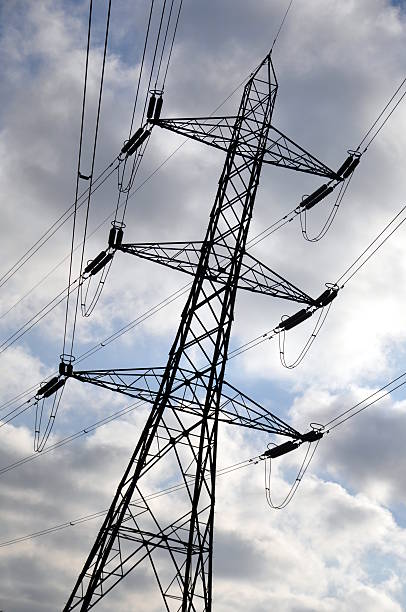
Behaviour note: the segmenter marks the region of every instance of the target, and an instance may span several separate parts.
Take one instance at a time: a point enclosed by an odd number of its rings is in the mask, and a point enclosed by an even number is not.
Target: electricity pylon
[[[256,259],[247,255],[245,248],[262,166],[266,163],[325,177],[332,181],[341,180],[336,173],[270,125],[278,84],[269,53],[246,83],[237,115],[233,117],[171,120],[156,118],[150,124],[178,132],[227,152],[204,241],[199,242],[152,244],[122,244],[122,240],[109,240],[115,249],[132,253],[193,275],[193,281],[166,367],[124,370],[70,371],[65,375],[150,402],[152,409],[93,546],[64,610],[89,610],[132,571],[149,561],[163,599],[164,609],[199,612],[212,610],[212,563],[218,429],[220,421],[273,434],[288,436],[299,443],[322,435],[316,432],[300,433],[224,380],[237,287],[303,303],[316,309],[320,304]],[[180,474],[183,496],[169,506],[149,500],[150,487],[176,471]]]

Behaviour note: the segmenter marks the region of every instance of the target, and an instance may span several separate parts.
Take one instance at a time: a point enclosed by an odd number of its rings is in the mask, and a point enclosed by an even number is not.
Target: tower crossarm
[[[93,370],[73,371],[71,378],[116,392],[130,397],[148,402],[154,402],[165,368],[152,368],[145,368]]]
[[[325,177],[331,180],[336,180],[340,181],[341,179],[334,171],[276,128],[271,125],[268,135],[266,150],[263,162],[269,164],[319,176]]]
[[[270,125],[263,162],[269,164],[297,171],[325,177],[331,180],[341,180],[338,174],[305,149],[272,125]],[[161,119],[154,122],[155,125],[224,151],[228,150],[233,136],[232,127],[237,117],[230,116],[228,117],[207,117],[195,118]],[[236,154],[251,160],[256,154],[256,126],[247,121],[240,134],[238,142],[234,143],[236,147]]]
[[[314,305],[314,300],[307,294],[263,263],[246,252],[241,265],[241,271],[237,288],[310,305]],[[116,248],[122,251],[192,275],[196,274],[203,242],[169,242],[167,243],[154,243],[122,244]],[[217,243],[212,252],[205,274],[207,279],[223,284],[227,283],[231,262],[231,258],[228,249],[223,245]]]
[[[276,297],[310,305],[314,305],[314,300],[310,296],[270,268],[265,264],[248,253],[245,253],[241,268],[241,272],[238,284],[239,288],[258,293],[269,295]]]
[[[200,256],[203,243],[202,241],[194,241],[192,242],[174,242],[152,243],[132,243],[119,245],[117,249],[141,258],[146,259],[189,274],[195,275]],[[219,257],[219,264],[223,261],[226,254]]]
[[[253,429],[260,430],[271,434],[275,434],[287,436],[297,439],[301,439],[301,434],[287,423],[275,415],[270,411],[226,381],[224,381],[221,409],[223,414],[227,414],[228,418],[227,422]],[[220,420],[223,420],[220,416]]]
[[[173,119],[166,118],[153,121],[153,124],[163,128],[224,151],[228,151],[233,135],[233,129],[237,116],[225,116],[223,117],[178,118]],[[247,156],[251,154],[251,147],[247,146],[246,151]]]
[[[301,434],[281,419],[244,393],[225,381],[223,387],[220,403],[219,416],[219,421],[226,423],[273,434],[288,436],[300,440]],[[72,377],[80,381],[92,384],[137,399],[153,404],[156,399],[160,381],[164,372],[164,368],[138,368],[128,369],[82,371],[74,372]],[[167,404],[172,410],[197,416],[201,415],[201,398],[207,391],[209,380],[207,373],[194,372],[183,368],[178,370],[176,379]],[[208,418],[215,418],[214,406]]]

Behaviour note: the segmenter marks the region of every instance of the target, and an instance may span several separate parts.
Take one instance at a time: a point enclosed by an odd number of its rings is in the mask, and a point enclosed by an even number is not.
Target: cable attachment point
[[[356,168],[360,161],[361,156],[361,152],[357,150],[353,150],[349,149],[347,152],[348,156],[346,159],[337,171],[337,178],[341,181],[347,178],[353,171]]]
[[[113,257],[114,253],[108,253],[104,250],[99,253],[97,257],[89,262],[84,271],[84,274],[89,274],[92,276],[98,273],[102,269],[109,263]]]
[[[47,382],[42,385],[38,390],[36,394],[36,398],[38,399],[42,397],[47,398],[57,392],[65,383],[67,379],[62,379],[57,376],[55,376]]]
[[[126,141],[121,150],[122,155],[123,154],[127,153],[127,152],[130,148],[137,140],[142,134],[145,128],[141,127],[136,130],[136,131],[133,135],[128,141]]]
[[[336,284],[326,283],[327,289],[306,309],[302,309],[293,315],[282,320],[280,324],[274,328],[274,332],[279,334],[279,347],[280,359],[283,366],[289,369],[296,367],[303,360],[319,333],[326,319],[331,307],[331,303],[335,298],[338,292],[339,288]],[[313,315],[320,309],[313,330],[296,360],[289,364],[285,361],[285,345],[286,331],[295,327]]]
[[[305,434],[301,435],[301,442],[307,442],[311,443],[320,440],[324,436],[325,430],[324,432],[325,426],[319,423],[313,422],[310,424],[311,430]]]
[[[331,303],[336,297],[340,288],[335,284],[330,283],[326,283],[326,289],[314,302],[316,308],[321,308]]]
[[[340,167],[337,172],[338,177],[342,180],[344,180],[350,176],[353,172],[360,162],[361,156],[361,152],[353,150],[348,150],[348,157]]]
[[[283,455],[296,449],[300,445],[299,441],[291,441],[286,442],[279,445],[274,446],[262,454],[261,457],[268,458],[275,458]]]
[[[41,452],[44,448],[54,426],[56,416],[59,408],[65,385],[68,376],[72,375],[72,363],[74,359],[73,355],[62,354],[59,366],[59,375],[55,376],[45,383],[39,388],[35,397],[35,415],[34,438],[34,452]],[[48,403],[47,399],[53,396]]]
[[[124,228],[126,227],[124,223],[116,221],[112,221],[112,226],[110,230],[108,240],[108,244],[109,248],[116,249],[120,247],[122,243],[123,235]]]
[[[145,131],[144,127],[140,127],[128,141],[124,145],[121,150],[121,154],[126,154],[126,157],[130,157],[145,141],[150,135],[151,131],[147,129]]]
[[[147,118],[148,122],[153,123],[158,121],[160,117],[163,104],[163,90],[158,90],[154,89],[150,91],[151,95],[148,106],[147,111]]]
[[[150,120],[152,119],[155,107],[156,101],[156,96],[153,94],[152,94],[149,101],[147,111],[147,119]]]
[[[38,390],[36,394],[37,399],[49,397],[58,391],[64,385],[66,381],[66,377],[71,376],[73,372],[73,363],[75,359],[72,355],[63,353],[60,357],[60,361],[58,369],[58,375],[53,377],[48,381],[43,383]]]
[[[330,185],[326,183],[320,187],[311,194],[304,197],[299,205],[300,208],[304,208],[305,210],[309,210],[318,203],[325,198],[332,192],[336,185]]]
[[[74,355],[64,353],[60,355],[59,374],[60,376],[64,376],[68,377],[72,375],[73,373],[73,363],[75,360]]]
[[[311,317],[314,311],[309,310],[305,309],[301,309],[301,310],[287,318],[281,321],[281,322],[275,329],[287,330],[291,329],[301,323],[307,319]]]
[[[38,390],[36,394],[37,398],[43,395],[57,383],[59,379],[58,376],[56,376],[52,378],[47,382],[43,383]]]

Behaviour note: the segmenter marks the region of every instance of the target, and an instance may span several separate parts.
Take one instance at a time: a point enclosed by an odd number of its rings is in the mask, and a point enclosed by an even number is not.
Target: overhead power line
[[[74,214],[75,201],[42,235],[25,253],[19,260],[4,273],[0,280],[0,288],[6,284],[58,231]],[[98,175],[93,184],[92,194],[94,194],[108,179],[116,171],[120,164],[117,157]],[[79,197],[77,203],[77,211],[85,204],[89,188],[87,188]]]
[[[360,143],[357,148],[357,150],[360,150],[363,144],[367,139],[369,135],[373,132],[373,133],[367,144],[365,145],[364,152],[368,149],[370,145],[379,133],[406,95],[406,91],[403,93],[393,106],[374,133],[373,131],[389,107],[398,94],[402,89],[406,83],[406,76],[401,83],[382,110],[375,121],[372,124],[362,139]]]
[[[402,225],[406,220],[406,215],[403,219],[402,216],[406,209],[406,204],[356,259],[337,280],[335,284],[343,288],[349,281],[389,239]],[[68,289],[64,289],[28,321],[0,344],[0,355],[35,326],[39,322],[59,305],[63,302],[65,298],[64,294]],[[266,332],[246,343],[247,346],[253,343],[260,344],[273,336],[274,329]],[[262,232],[247,242],[247,246],[254,246],[266,238],[269,234]],[[371,252],[371,249],[391,227],[391,230]],[[77,290],[80,279],[78,278],[73,282],[72,286]],[[234,357],[236,349],[229,355]],[[401,219],[396,225],[392,226],[399,218]],[[359,261],[361,262],[359,266],[353,269]],[[241,346],[238,350],[242,352],[240,349],[245,348]],[[131,327],[132,323],[126,324]],[[185,288],[191,285],[189,283]],[[181,287],[177,292],[182,290]],[[351,273],[348,277],[349,271]]]
[[[290,0],[289,4],[285,12],[272,44],[271,48],[271,52],[272,52],[275,45],[282,29],[283,27],[289,12],[293,3],[293,0]]]
[[[376,391],[370,394],[326,423],[324,427],[329,433],[350,419],[389,396],[392,392],[406,385],[406,372],[404,372]],[[0,468],[0,476],[11,470],[65,445],[116,419],[118,419],[138,408],[141,402],[137,402],[76,433],[47,448],[42,454],[34,453],[4,468]],[[317,450],[318,442],[312,452],[309,459],[310,445],[307,450],[297,476],[289,492],[279,504],[274,503],[270,494],[270,485],[271,469],[265,471],[265,485],[267,502],[274,509],[284,509],[293,498]],[[8,540],[0,543],[0,547],[5,547],[45,535],[104,516],[107,510],[103,510],[98,512],[71,520],[64,523],[47,528],[43,530]],[[254,464],[264,457],[260,455],[229,466],[216,473],[220,475]],[[172,492],[187,485],[181,484],[151,494],[151,498]]]
[[[0,288],[53,236],[71,216],[76,203],[76,200],[26,252],[11,268],[0,277]],[[161,169],[188,141],[187,137],[180,145],[176,147],[172,153],[167,156],[143,182],[132,191],[129,197],[133,197],[138,191],[158,173]],[[389,106],[406,82],[406,77],[396,90],[365,135],[358,146],[357,150],[359,150],[365,140]],[[116,171],[119,164],[113,168],[108,175],[99,186],[96,186],[97,181],[101,179],[106,172],[112,167],[117,160],[117,156],[99,175],[93,184],[93,193]],[[211,116],[221,108],[241,87],[248,80],[249,76],[248,74],[219,105],[212,111]],[[283,220],[286,224],[292,221],[296,214],[295,209],[276,222],[261,232],[266,233]],[[79,196],[77,210],[85,203],[89,188],[88,188]],[[378,130],[380,131],[394,111],[404,98],[406,91],[390,111],[390,115],[385,120]],[[98,229],[114,216],[115,209],[103,221],[98,227]],[[131,127],[134,119],[135,108],[134,108]],[[123,203],[119,208],[125,207]],[[293,218],[288,218],[292,213]],[[373,138],[377,137],[377,132]],[[255,246],[254,242],[251,246]]]
[[[325,312],[321,311],[319,318],[304,347],[297,358],[292,364],[288,365],[285,359],[285,332],[280,330],[279,325],[266,332],[259,335],[237,347],[229,351],[229,359],[232,359],[275,337],[275,335],[279,335],[281,362],[286,367],[295,367],[301,362],[315,340],[323,325],[330,309],[331,304]],[[77,364],[101,350],[182,296],[189,290],[191,283],[187,283],[166,298],[108,336],[80,355],[76,360]],[[406,217],[402,218],[406,206],[404,206],[352,264],[347,269],[341,276],[334,285],[344,287],[348,282],[367,262],[378,249],[382,247],[393,234],[405,221]],[[63,292],[61,292],[24,326],[10,337],[9,342],[0,353],[10,346],[63,301]],[[29,390],[9,400],[1,406],[8,406],[29,392]],[[383,240],[371,251],[380,238]],[[36,389],[40,383],[30,388],[32,390]],[[392,225],[401,218],[395,226]],[[361,263],[356,268],[357,262]],[[390,228],[391,232],[387,233]]]
[[[115,412],[59,440],[45,448],[41,453],[32,453],[6,466],[0,467],[0,476],[1,476],[27,463],[35,460],[69,444],[80,438],[87,436],[88,434],[109,423],[129,414],[143,406],[147,406],[146,402],[139,400]],[[367,408],[375,404],[389,396],[391,392],[396,390],[406,385],[406,372],[403,372],[380,388],[345,410],[323,425],[324,430],[329,433],[335,428],[342,424],[348,419],[362,412]]]
[[[105,516],[107,509],[79,517],[57,525],[52,526],[36,532],[22,536],[17,537],[6,541],[0,542],[0,548],[3,548],[57,532],[70,527],[76,526],[89,521]],[[242,461],[233,464],[217,470],[216,475],[220,477],[249,466],[254,465],[261,460],[261,456],[255,456],[255,457]],[[144,499],[149,501],[164,496],[171,494],[184,489],[188,486],[184,483],[179,483],[152,493],[135,501],[135,503],[140,502]]]
[[[83,176],[80,171],[81,164],[83,137],[86,101],[87,84],[89,61],[89,57],[92,19],[92,0],[90,0],[89,8],[88,29],[86,54],[84,83],[82,101],[82,106],[80,130],[79,145],[78,160],[76,180],[76,188],[74,205],[73,222],[69,266],[67,296],[65,315],[64,332],[62,353],[65,353],[65,346],[67,330],[70,292],[71,283],[72,277],[75,236],[77,213],[77,207],[79,188],[79,183],[82,176]],[[92,179],[93,169],[90,176],[91,180],[89,190],[88,203],[90,200],[90,196],[92,184]]]
[[[107,50],[110,23],[111,7],[111,0],[108,3],[102,65],[100,81],[95,128],[92,155],[90,177],[90,188],[88,193],[83,234],[82,249],[80,261],[80,268],[79,277],[82,276],[88,225],[91,199],[91,190],[95,165],[99,128],[102,98],[103,91]],[[63,346],[62,353],[64,356],[65,352],[67,329],[69,305],[69,301],[71,277],[71,266],[70,269],[68,283],[68,290],[66,306]],[[73,355],[73,349],[76,326],[80,292],[78,290],[74,310],[74,317],[71,335],[71,339],[70,354]],[[73,257],[75,233],[75,224],[72,233],[71,256],[71,263]],[[78,170],[78,178],[80,174]]]
[[[140,397],[137,384],[147,384],[151,406],[148,418],[93,546],[64,609],[68,612],[82,603],[84,608],[92,607],[138,565],[137,555],[151,561],[166,608],[175,599],[190,607],[197,599],[205,601],[205,609],[211,609],[215,482],[219,421],[294,438],[265,454],[270,458],[282,455],[305,441],[313,443],[325,434],[321,431],[299,432],[223,380],[227,362],[234,354],[229,349],[237,289],[241,288],[305,304],[305,308],[281,321],[271,332],[280,336],[322,309],[314,330],[324,322],[323,309],[330,306],[339,291],[366,262],[350,267],[340,279],[341,285],[330,286],[315,300],[247,252],[248,236],[262,165],[267,163],[291,170],[324,177],[328,182],[302,200],[299,206],[306,222],[306,211],[323,199],[352,174],[360,159],[360,152],[351,152],[337,173],[273,126],[273,112],[278,85],[272,63],[271,50],[246,82],[237,115],[209,122],[206,118],[160,120],[160,112],[152,114],[148,105],[147,120],[123,147],[121,153],[127,157],[139,148],[128,184],[125,188],[124,173],[118,187],[128,197],[152,128],[156,125],[226,151],[226,158],[205,236],[199,243],[188,242],[186,248],[154,246],[155,253],[147,257],[148,245],[137,251],[140,245],[122,244],[122,236],[115,242],[115,226],[109,236],[109,254],[104,251],[86,267],[85,274],[94,268],[94,275],[102,269],[103,256],[110,261],[117,249],[193,274],[193,280],[166,367],[159,370],[149,368],[146,376],[113,368],[99,371],[73,371],[73,349],[88,223],[91,189],[88,195],[79,277],[73,291],[78,289],[71,336],[71,360],[66,364],[63,355],[57,376],[40,387],[36,397],[47,398],[63,387],[70,376],[114,391]],[[177,508],[168,508],[168,522],[162,529],[144,491],[145,475],[159,469],[161,460],[174,465],[184,482],[186,512],[179,516]],[[157,86],[174,5],[172,1],[165,31],[166,0],[162,0],[162,8],[147,89],[147,96],[155,73]],[[93,176],[111,5],[109,0],[104,52],[90,182]],[[171,560],[170,591],[162,588],[158,569],[163,548]],[[72,241],[63,348],[65,354],[75,234],[76,206]],[[36,417],[35,437],[40,448],[51,432],[56,412],[53,408],[41,439]],[[131,535],[126,543],[129,550],[124,557],[116,554],[123,526]],[[9,422],[30,403],[24,402],[8,411],[4,421]],[[397,229],[399,222],[374,250],[363,253],[367,261]],[[233,396],[222,402],[225,387],[233,389]],[[316,330],[295,363],[299,362],[316,335]],[[136,500],[142,509],[134,520],[133,505]],[[274,45],[292,4],[291,0],[274,41]],[[179,545],[185,554],[184,562],[178,566]],[[148,384],[160,381],[156,393]],[[299,475],[308,465],[306,456]],[[305,224],[301,231],[309,240]],[[284,360],[284,347],[280,344],[280,353]],[[185,251],[186,262],[179,256]],[[282,505],[292,497],[290,492]],[[342,419],[353,418],[347,413]],[[146,98],[142,118],[144,123]]]
[[[402,216],[406,209],[406,204],[384,228],[368,246],[364,250],[336,281],[336,284],[344,287],[353,277],[369,260],[389,239],[399,228],[406,221],[406,215],[403,219]],[[391,228],[391,230],[372,251],[373,246],[377,243],[381,237]],[[401,219],[396,225],[392,225],[400,218]],[[357,266],[360,261],[361,263]]]
[[[329,432],[373,405],[387,397],[394,391],[406,385],[406,371],[356,404],[339,414],[324,425],[325,428],[329,428]],[[318,441],[309,458],[310,446],[309,445],[296,478],[287,495],[280,504],[274,504],[270,492],[271,462],[269,466],[269,470],[265,469],[265,481],[266,499],[272,509],[284,509],[295,495],[317,449]],[[102,517],[106,514],[107,510],[103,510],[87,515],[22,536],[17,537],[0,543],[0,548],[7,547],[46,535]],[[217,471],[218,476],[252,465],[265,458],[260,455],[232,465]],[[182,483],[156,492],[151,494],[147,499],[153,499],[174,492],[180,488],[187,486]],[[35,453],[0,470],[0,475],[42,455]],[[45,453],[49,452],[76,439],[75,434],[46,449]],[[115,414],[113,419],[120,418],[123,414],[127,414],[137,406],[131,406]],[[92,431],[97,427],[92,426],[77,433],[79,438]],[[106,418],[110,423],[114,415]],[[106,423],[97,424],[98,428]]]
[[[404,372],[383,386],[360,401],[336,416],[325,424],[324,427],[326,430],[331,431],[365,410],[369,407],[389,396],[394,391],[402,387],[406,384],[406,372]]]
[[[281,510],[287,507],[297,492],[302,480],[304,477],[317,450],[320,440],[318,440],[314,446],[312,452],[310,452],[313,444],[309,443],[303,460],[296,477],[288,492],[282,501],[277,504],[273,500],[271,494],[271,473],[272,459],[269,459],[269,467],[267,467],[268,461],[265,459],[265,468],[264,472],[265,482],[265,494],[268,505],[275,510]]]

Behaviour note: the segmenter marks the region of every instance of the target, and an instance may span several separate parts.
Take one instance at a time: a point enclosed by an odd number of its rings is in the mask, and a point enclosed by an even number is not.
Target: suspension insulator
[[[117,232],[117,235],[115,245],[116,247],[121,246],[123,237],[123,229],[121,228],[119,228]]]
[[[318,440],[322,438],[324,434],[322,431],[318,430],[312,430],[301,436],[301,440],[304,442],[313,442]]]
[[[300,207],[304,207],[307,203],[311,201],[319,195],[323,193],[327,188],[327,184],[324,184],[311,194],[307,196],[301,201],[300,206]]]
[[[126,153],[131,146],[136,142],[143,132],[145,128],[141,127],[140,127],[134,134],[124,145],[121,150],[122,154]]]
[[[149,136],[150,136],[151,132],[150,130],[145,130],[142,134],[127,151],[127,157],[131,156],[144,142]]]
[[[266,451],[262,456],[271,458],[275,458],[285,454],[295,449],[299,446],[299,442],[295,441],[287,441]]]
[[[345,172],[352,162],[354,158],[353,155],[349,155],[342,165],[340,167],[337,172],[337,175],[341,177],[344,172]]]
[[[163,100],[162,96],[160,96],[157,101],[157,102],[154,115],[154,121],[158,121],[159,120],[163,104]]]
[[[310,201],[305,205],[305,209],[308,210],[310,209],[326,197],[332,192],[334,188],[333,186],[328,186],[330,187],[327,187]]]
[[[59,365],[59,374],[62,376],[71,376],[73,373],[73,364],[71,363],[66,363],[62,361],[61,361]]]
[[[45,398],[49,397],[55,393],[65,384],[66,380],[67,379],[59,379],[56,383],[43,394],[44,399]]]
[[[59,380],[57,376],[55,376],[49,381],[40,387],[37,392],[37,395],[40,396],[47,392],[47,390],[53,387],[58,381]]]
[[[278,328],[288,330],[296,326],[307,319],[311,317],[313,313],[305,309],[301,309],[301,310],[281,322],[277,327]]]
[[[93,275],[97,274],[101,269],[105,267],[108,262],[112,259],[114,254],[113,253],[109,253],[92,269],[90,274]]]
[[[343,174],[344,175],[342,175],[344,179],[348,178],[353,172],[360,162],[361,157],[356,157],[347,168]]]
[[[322,307],[327,305],[333,301],[337,295],[338,293],[338,288],[328,288],[315,300],[315,304],[319,307]]]
[[[150,98],[147,110],[147,118],[150,119],[152,118],[154,111],[156,100],[155,94],[154,96],[153,94]]]
[[[115,244],[116,238],[116,228],[114,227],[113,226],[110,230],[108,240],[108,246],[111,248],[113,248]]]
[[[93,270],[96,265],[106,256],[106,251],[104,250],[100,252],[98,256],[89,263],[86,267],[84,271],[85,274],[88,273]]]

